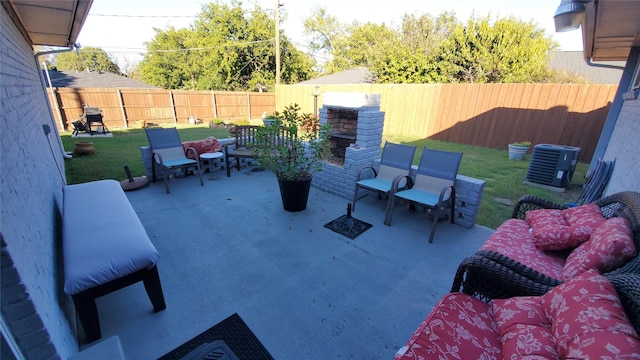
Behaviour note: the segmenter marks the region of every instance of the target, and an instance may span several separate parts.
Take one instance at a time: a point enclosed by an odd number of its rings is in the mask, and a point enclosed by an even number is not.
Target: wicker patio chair
[[[459,291],[470,294],[487,301],[496,298],[507,298],[515,296],[536,295],[542,295],[564,281],[550,277],[504,255],[494,251],[486,250],[479,250],[474,254],[464,259],[458,267],[452,286],[452,291]],[[617,193],[600,199],[594,202],[599,206],[603,216],[609,218],[617,216],[625,218],[629,223],[633,232],[634,242],[639,254],[623,265],[605,274],[611,276],[634,273],[640,273],[640,193],[630,191]],[[524,219],[527,211],[539,209],[563,209],[567,206],[557,204],[532,196],[525,196],[517,202],[512,215],[513,218]]]
[[[617,291],[627,316],[638,334],[640,334],[640,273],[629,273],[627,274],[606,274],[605,277],[613,284]]]

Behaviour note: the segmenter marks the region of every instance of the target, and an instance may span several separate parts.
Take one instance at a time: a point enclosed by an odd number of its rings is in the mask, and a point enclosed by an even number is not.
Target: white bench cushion
[[[151,267],[157,263],[159,255],[117,180],[101,180],[82,184],[64,186],[63,232],[63,245],[65,280],[64,291],[72,295],[130,274],[142,269]]]

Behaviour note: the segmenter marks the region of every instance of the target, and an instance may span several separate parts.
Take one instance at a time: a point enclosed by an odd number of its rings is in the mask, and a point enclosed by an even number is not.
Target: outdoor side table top
[[[203,153],[199,155],[200,159],[207,160],[209,163],[210,168],[210,172],[212,173],[210,180],[215,180],[219,179],[219,176],[215,175],[215,164],[216,160],[223,157],[225,155],[221,152],[213,152],[211,153]]]

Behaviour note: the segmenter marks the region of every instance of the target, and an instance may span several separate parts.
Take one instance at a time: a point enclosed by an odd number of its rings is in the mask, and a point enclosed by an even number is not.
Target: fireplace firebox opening
[[[358,111],[351,109],[328,109],[327,115],[327,119],[331,127],[331,134],[329,140],[330,148],[332,155],[331,162],[340,165],[344,165],[346,148],[356,142],[357,134]]]

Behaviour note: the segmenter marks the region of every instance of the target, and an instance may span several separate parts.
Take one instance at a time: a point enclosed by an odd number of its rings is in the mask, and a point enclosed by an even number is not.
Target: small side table
[[[209,161],[208,162],[210,167],[210,171],[212,175],[209,180],[216,180],[220,177],[215,175],[215,168],[217,159],[221,158],[225,155],[221,152],[214,152],[212,153],[203,153],[199,155],[200,159]]]

